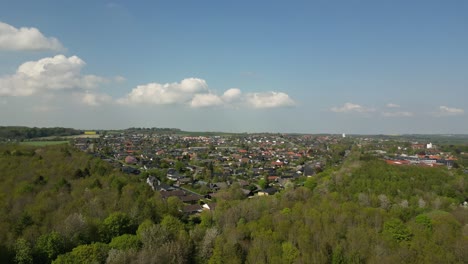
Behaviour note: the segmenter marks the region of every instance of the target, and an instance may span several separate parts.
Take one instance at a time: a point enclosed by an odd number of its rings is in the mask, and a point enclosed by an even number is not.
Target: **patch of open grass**
[[[69,144],[69,142],[67,141],[27,141],[23,142],[20,142],[20,145],[33,146],[43,146],[54,145],[65,144]]]

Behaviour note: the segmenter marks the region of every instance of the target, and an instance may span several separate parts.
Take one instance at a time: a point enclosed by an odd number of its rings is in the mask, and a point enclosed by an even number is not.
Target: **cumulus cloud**
[[[196,94],[191,103],[191,107],[204,107],[224,105],[225,106],[234,106],[247,105],[245,106],[259,109],[264,108],[272,108],[294,106],[295,102],[287,94],[280,92],[249,93],[243,96],[241,90],[236,88],[231,88],[224,92],[222,96],[218,96],[214,94]]]
[[[246,101],[248,105],[254,108],[272,108],[281,107],[294,106],[295,104],[294,100],[291,99],[288,94],[281,92],[276,92],[272,91],[270,92],[254,93],[250,93],[246,95]]]
[[[138,104],[142,103],[151,104],[170,104],[185,103],[191,100],[196,93],[207,90],[207,85],[205,80],[196,78],[187,78],[178,83],[167,83],[163,84],[157,83],[151,83],[143,85],[139,85],[123,98],[118,100],[119,103],[128,104]]]
[[[358,112],[359,113],[370,112],[375,111],[371,108],[367,108],[363,106],[357,104],[349,103],[350,102],[346,103],[343,106],[339,107],[333,107],[330,109],[332,112],[341,113]]]
[[[226,90],[222,96],[222,100],[223,100],[226,102],[233,102],[240,99],[242,93],[240,89],[236,88],[232,88],[227,90]]]
[[[157,83],[151,83],[135,87],[132,91],[122,98],[117,100],[118,103],[131,105],[140,104],[167,105],[165,104],[183,104],[195,108],[218,106],[235,107],[243,105],[244,106],[256,108],[267,108],[292,106],[296,104],[287,94],[280,92],[250,93],[244,95],[240,89],[236,88],[227,89],[222,95],[217,95],[215,91],[209,90],[205,80],[196,78],[187,78],[178,83],[167,83],[163,84]]]
[[[191,107],[197,108],[204,107],[216,106],[221,105],[224,103],[222,99],[218,96],[214,94],[196,94],[190,103]]]
[[[17,51],[28,50],[35,51],[48,50],[59,51],[64,49],[61,43],[56,38],[52,37],[45,37],[38,29],[33,27],[29,28],[25,27],[17,28],[3,22],[0,22],[0,50],[10,50]]]
[[[101,93],[94,93],[86,92],[88,93],[77,94],[74,96],[78,96],[81,98],[81,102],[87,105],[92,106],[98,106],[104,103],[108,103],[112,101],[112,99],[109,95]]]
[[[438,112],[435,113],[436,116],[451,116],[462,115],[464,114],[464,110],[460,108],[455,108],[444,106],[439,106]]]
[[[172,84],[174,88],[187,93],[193,93],[202,91],[207,89],[208,86],[205,80],[196,78],[187,78],[183,80],[178,84],[176,83]]]
[[[385,106],[388,108],[400,108],[400,105],[392,103],[389,103]]]
[[[384,112],[381,114],[385,117],[411,117],[415,115],[411,112],[403,111],[399,111],[397,112]]]
[[[44,58],[37,61],[30,61],[22,64],[17,70],[15,74],[2,77],[0,77],[0,96],[29,96],[37,93],[75,88],[88,89],[97,87],[100,84],[107,81],[105,78],[93,75],[82,75],[81,70],[85,62],[76,56],[67,57],[63,55],[55,55],[57,56]]]

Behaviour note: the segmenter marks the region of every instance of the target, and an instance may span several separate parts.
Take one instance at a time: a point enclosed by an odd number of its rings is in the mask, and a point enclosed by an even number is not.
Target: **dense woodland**
[[[240,187],[234,184],[218,198],[216,210],[203,212],[198,216],[181,215],[182,202],[176,198],[162,199],[158,193],[151,190],[142,176],[125,175],[105,162],[65,145],[38,147],[8,144],[0,146],[0,262],[6,263],[321,263],[468,263],[468,209],[460,205],[468,196],[468,176],[462,169],[428,168],[413,166],[391,166],[371,156],[365,156],[355,148],[343,163],[304,180],[302,186],[292,186],[272,196],[244,199],[239,195]]]

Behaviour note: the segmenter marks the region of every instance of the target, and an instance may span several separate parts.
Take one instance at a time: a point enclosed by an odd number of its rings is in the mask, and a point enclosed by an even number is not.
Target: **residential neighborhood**
[[[352,150],[381,159],[392,165],[414,165],[431,167],[440,166],[457,166],[457,158],[450,152],[445,152],[430,142],[424,143],[363,136],[328,135],[272,134],[192,135],[178,134],[176,129],[157,133],[150,129],[134,130],[130,129],[112,133],[102,131],[99,137],[78,137],[74,139],[74,146],[98,157],[131,176],[142,177],[153,191],[160,193],[163,198],[175,197],[185,205],[179,209],[188,215],[211,209],[205,204],[212,203],[219,198],[235,195],[245,198],[273,195],[286,188],[302,185],[307,178],[325,170],[340,165]],[[97,134],[92,131],[87,134]]]
[[[147,185],[155,191],[160,192],[162,197],[177,197],[185,204],[184,213],[195,213],[204,208],[194,206],[197,202],[215,199],[234,186],[239,189],[239,194],[248,197],[271,195],[283,189],[303,182],[300,178],[310,177],[324,169],[328,165],[339,164],[351,146],[350,141],[343,142],[343,137],[327,135],[321,136],[273,134],[246,134],[203,136],[188,136],[173,134],[149,133],[145,131],[139,133],[122,131],[121,133],[106,133],[97,138],[78,137],[74,139],[74,146],[82,151],[89,152],[128,174],[146,178]]]

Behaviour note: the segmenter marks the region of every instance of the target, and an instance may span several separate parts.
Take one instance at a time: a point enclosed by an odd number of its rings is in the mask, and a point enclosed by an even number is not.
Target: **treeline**
[[[187,216],[180,212],[184,205],[176,196],[164,200],[158,193],[151,190],[143,177],[124,175],[101,160],[93,158],[66,145],[41,147],[24,147],[9,144],[0,147],[0,258],[3,263],[270,263],[465,263],[468,257],[468,209],[459,205],[468,195],[467,187],[468,177],[460,170],[448,170],[444,168],[398,167],[352,152],[342,166],[327,170],[307,179],[301,187],[292,185],[274,196],[246,199],[237,183],[219,193],[215,211],[205,211],[197,216]]]
[[[76,135],[82,134],[82,131],[70,128],[57,127],[45,128],[40,128],[36,127],[30,128],[31,127],[11,126],[0,126],[0,140],[6,140],[21,141],[21,140],[37,138],[42,137],[49,137],[53,136],[58,137]]]
[[[132,127],[124,130],[129,133],[169,133],[169,134],[181,132],[181,130],[176,128],[155,128],[157,127],[149,128]]]

